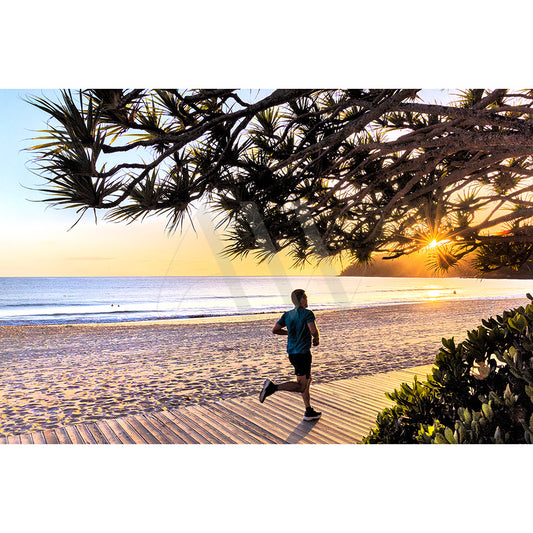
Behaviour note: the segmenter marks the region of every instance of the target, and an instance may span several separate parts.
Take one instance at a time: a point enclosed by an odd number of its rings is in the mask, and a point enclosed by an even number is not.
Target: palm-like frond
[[[456,96],[457,100],[446,106],[417,100],[415,89],[277,90],[257,102],[245,103],[233,89],[150,90],[88,89],[80,92],[62,91],[59,104],[44,98],[33,98],[31,103],[49,116],[49,123],[35,138],[36,168],[46,184],[39,188],[49,202],[78,209],[107,209],[112,220],[130,222],[152,214],[166,215],[170,232],[180,226],[194,201],[204,199],[216,213],[231,240],[228,254],[254,253],[262,261],[285,248],[291,252],[296,263],[316,262],[348,252],[364,263],[377,251],[393,257],[419,250],[416,231],[447,232],[451,247],[435,257],[435,269],[446,268],[477,248],[511,241],[529,244],[532,209],[533,146],[529,121],[533,113],[533,100],[530,91],[468,90]],[[503,235],[494,232],[488,241],[483,231],[500,222],[514,221],[521,224]],[[299,221],[289,204],[307,205],[309,227]],[[506,250],[514,264],[521,263],[528,247]],[[491,211],[481,222],[474,216],[481,208]],[[253,217],[245,210],[252,201],[258,210]],[[505,204],[505,216],[497,213],[499,206]],[[483,186],[483,194],[468,193]]]
[[[533,252],[533,244],[525,243],[516,243],[510,242],[508,243],[502,243],[486,244],[481,246],[477,249],[474,261],[474,266],[479,272],[484,273],[494,271],[506,267],[516,271],[527,262]]]

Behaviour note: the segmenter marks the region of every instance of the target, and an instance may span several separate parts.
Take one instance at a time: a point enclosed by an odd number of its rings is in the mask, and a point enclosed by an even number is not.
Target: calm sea
[[[289,294],[296,288],[303,288],[308,292],[310,308],[315,310],[366,307],[395,304],[405,304],[433,300],[478,299],[524,297],[527,292],[533,292],[533,280],[489,280],[450,278],[403,278],[297,276],[293,277],[172,277],[0,278],[0,325],[60,324],[172,319],[279,312],[291,306]]]

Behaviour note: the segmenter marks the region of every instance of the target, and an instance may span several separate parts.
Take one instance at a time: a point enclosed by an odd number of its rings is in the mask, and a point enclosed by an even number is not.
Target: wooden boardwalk
[[[225,400],[207,404],[127,416],[122,418],[102,420],[92,423],[80,424],[19,435],[0,438],[0,444],[268,444],[290,443],[345,444],[359,443],[374,425],[377,413],[393,403],[385,397],[385,392],[391,392],[403,382],[411,383],[415,375],[424,380],[427,374],[431,372],[432,364],[400,370],[313,385],[311,392],[313,407],[323,413],[319,421],[307,422],[302,421],[303,405],[298,394],[281,392],[270,397],[261,405],[257,396]]]

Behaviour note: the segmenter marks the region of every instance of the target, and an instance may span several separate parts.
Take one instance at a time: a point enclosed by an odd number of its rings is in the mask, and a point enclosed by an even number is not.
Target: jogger
[[[287,391],[301,393],[306,409],[303,420],[315,420],[321,417],[321,413],[317,412],[311,407],[310,398],[311,370],[312,357],[311,352],[311,345],[319,346],[319,333],[315,323],[315,314],[308,308],[308,300],[304,290],[296,289],[290,296],[295,307],[293,310],[284,313],[275,325],[272,332],[277,335],[287,335],[287,349],[289,360],[295,369],[296,381],[285,382],[276,385],[268,378],[264,384],[258,400],[262,403],[269,396],[278,391]]]

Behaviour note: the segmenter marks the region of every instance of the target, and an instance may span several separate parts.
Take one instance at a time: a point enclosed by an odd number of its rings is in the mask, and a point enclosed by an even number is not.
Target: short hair
[[[305,290],[301,289],[295,289],[291,294],[291,299],[294,305],[297,307],[300,305],[302,299],[305,295]]]

